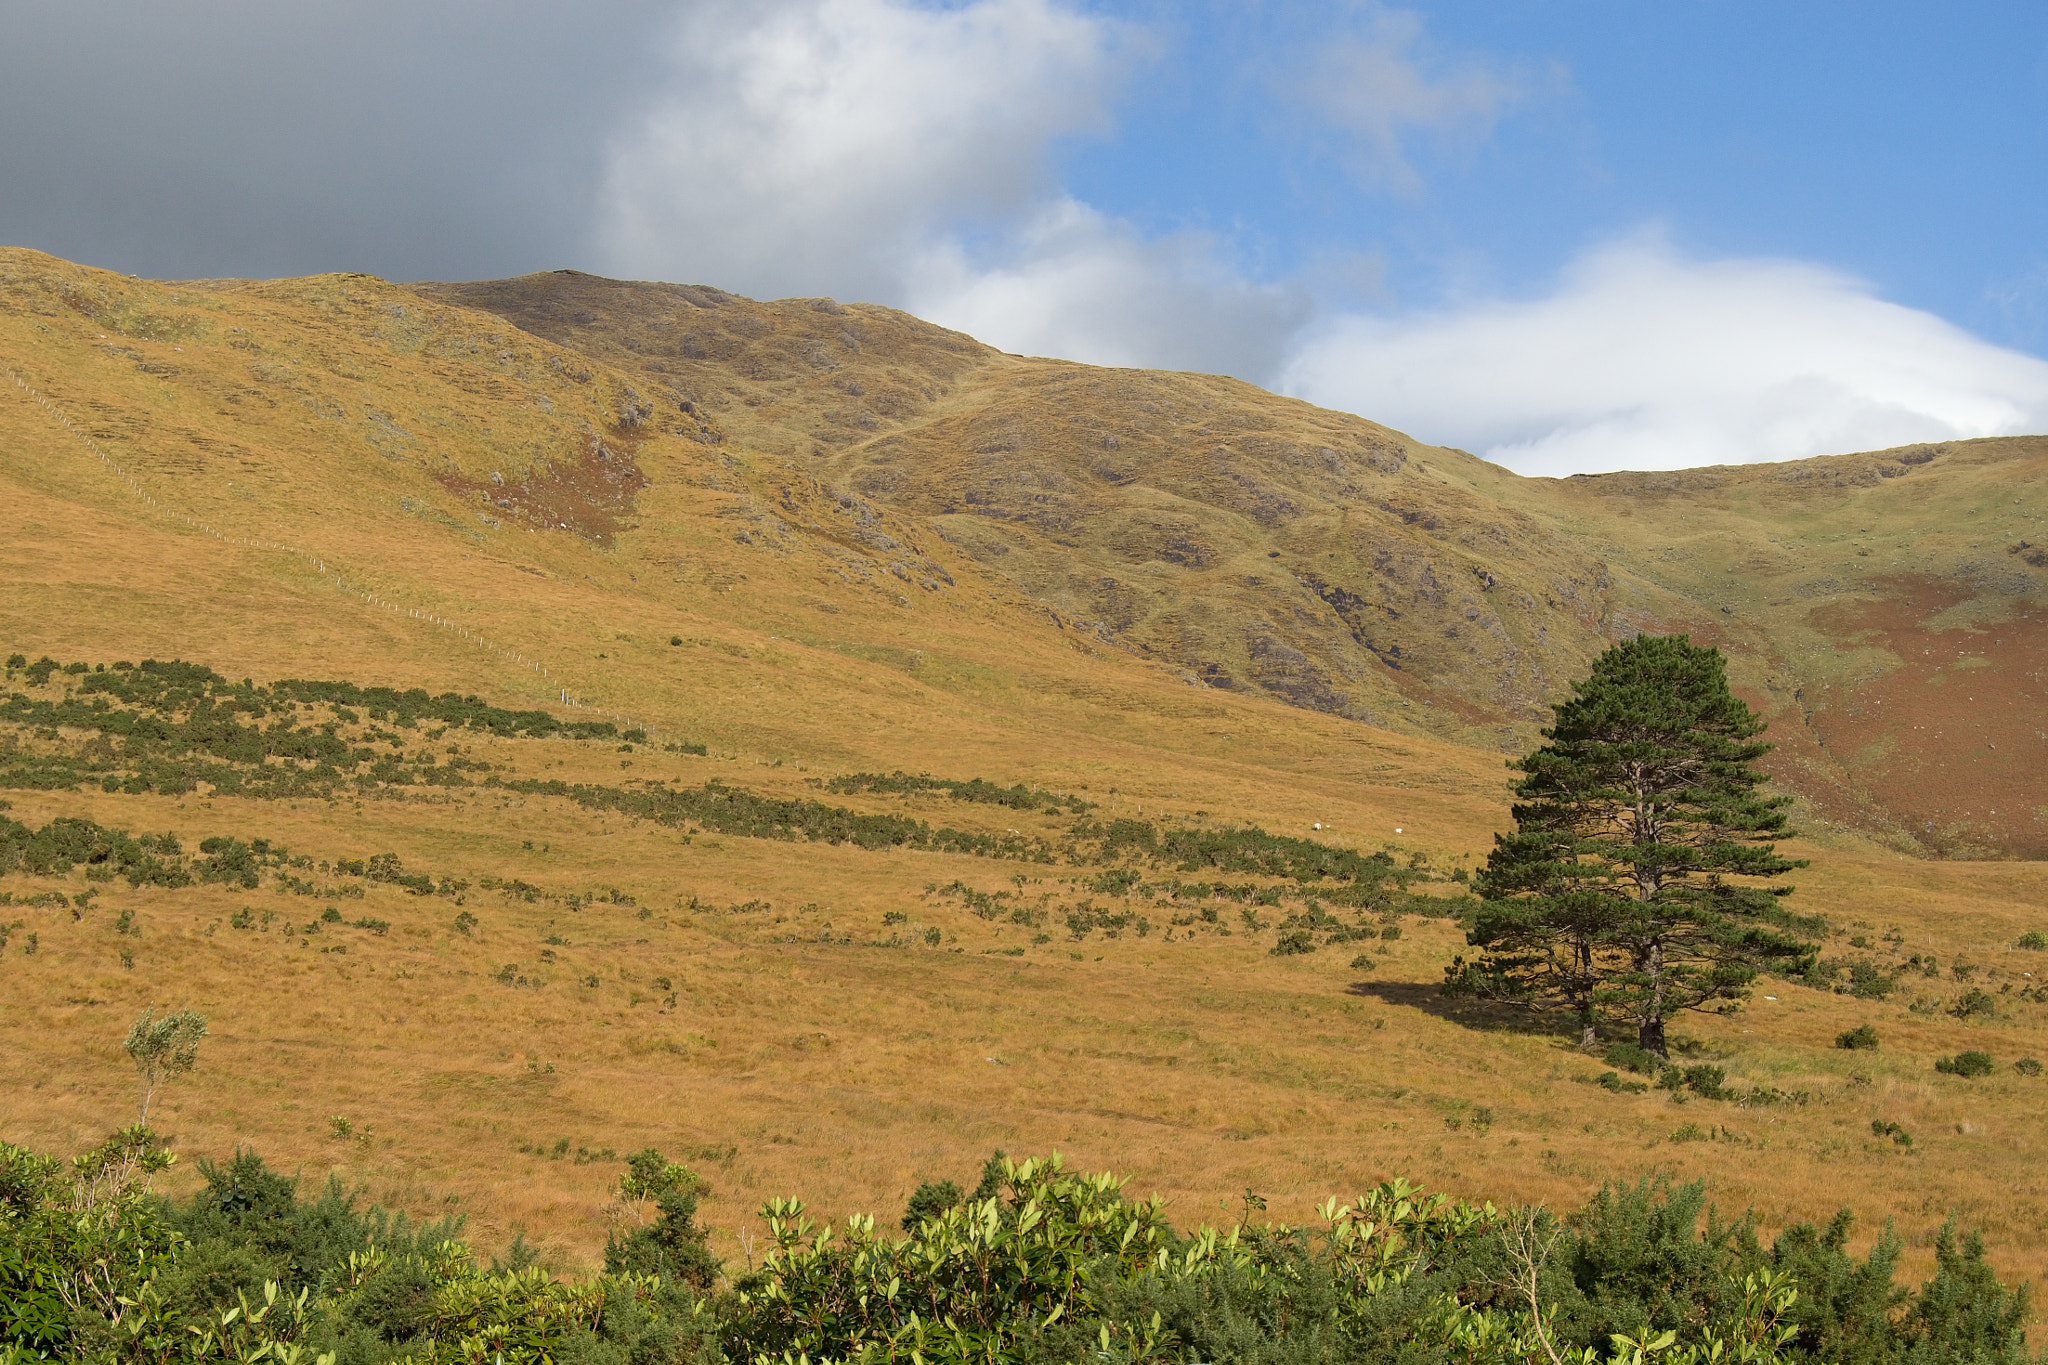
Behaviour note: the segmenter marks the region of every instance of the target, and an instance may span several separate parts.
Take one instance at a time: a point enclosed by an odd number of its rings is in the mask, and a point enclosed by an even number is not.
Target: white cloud
[[[1304,337],[1282,373],[1283,391],[1356,412],[1431,441],[1472,449],[1521,473],[1545,475],[1785,460],[1922,441],[2014,433],[2048,426],[2048,363],[1985,343],[1932,315],[1877,299],[1862,283],[1808,264],[1767,260],[1686,261],[1654,239],[1640,238],[1593,251],[1571,267],[1550,297],[1524,302],[1482,302],[1404,318],[1343,317]]]
[[[676,31],[665,90],[610,145],[597,235],[612,273],[706,282],[759,297],[823,294],[898,305],[1006,349],[1100,363],[1186,367],[1270,378],[1308,307],[1300,290],[1249,285],[1215,262],[1212,241],[1193,233],[1151,239],[1056,191],[1045,173],[1046,150],[1060,136],[1104,129],[1108,102],[1145,35],[1046,0],[982,0],[952,8],[929,8],[904,0],[787,0],[765,5],[715,3],[695,11]]]
[[[1270,378],[1310,308],[1306,295],[1296,288],[1247,284],[1217,262],[1210,239],[1192,234],[1151,240],[1075,200],[1049,203],[977,261],[957,240],[937,244],[915,263],[908,276],[908,309],[1009,351],[1120,366],[1143,366],[1238,374],[1256,382]]]
[[[925,8],[895,0],[723,0],[695,7],[673,36],[672,74],[662,93],[610,146],[597,235],[614,271],[703,282],[762,296],[822,293],[887,300],[899,288],[907,263],[962,220],[999,220],[1027,209],[1045,192],[1044,154],[1053,138],[1105,126],[1106,103],[1122,64],[1123,29],[1043,0],[981,0],[951,9]]]

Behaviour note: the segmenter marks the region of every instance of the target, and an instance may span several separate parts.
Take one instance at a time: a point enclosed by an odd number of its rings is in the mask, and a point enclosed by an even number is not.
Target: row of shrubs
[[[621,732],[612,721],[566,721],[546,711],[497,708],[474,696],[361,686],[341,681],[287,679],[265,686],[230,682],[203,666],[175,661],[61,666],[46,658],[28,666],[18,653],[9,672],[42,689],[55,673],[79,678],[67,695],[53,699],[14,692],[0,700],[0,719],[52,737],[61,729],[85,731],[98,737],[73,753],[9,753],[0,784],[22,789],[69,789],[92,783],[109,792],[186,794],[204,782],[224,794],[266,798],[323,796],[348,777],[363,785],[469,785],[460,769],[488,765],[438,762],[422,748],[403,758],[348,741],[337,729],[368,719],[408,729],[437,722],[434,737],[458,727],[498,735],[645,742],[641,731]],[[332,719],[303,724],[301,708],[324,707]],[[680,751],[703,753],[703,746],[672,746]]]
[[[248,849],[231,841],[207,840],[201,859],[189,860],[175,834],[132,836],[124,830],[107,828],[87,819],[60,817],[36,829],[0,815],[0,874],[17,871],[39,876],[65,876],[81,865],[90,880],[109,881],[122,876],[133,886],[152,885],[186,887],[197,881],[242,884],[246,874],[242,861]]]
[[[610,721],[567,721],[540,709],[515,710],[493,706],[477,696],[360,685],[340,680],[284,679],[260,686],[247,679],[235,684],[203,665],[179,661],[144,660],[139,664],[60,664],[46,657],[31,664],[17,653],[8,660],[8,677],[19,672],[32,687],[45,688],[54,674],[78,677],[69,699],[39,701],[15,694],[4,717],[25,723],[66,725],[124,735],[140,716],[175,717],[212,713],[231,717],[238,713],[260,718],[301,705],[324,705],[336,711],[359,711],[374,720],[412,729],[424,722],[506,736],[621,739],[619,727]]]
[[[138,836],[82,818],[58,817],[35,829],[0,814],[0,874],[20,872],[35,876],[64,877],[83,867],[87,880],[101,883],[123,878],[133,887],[152,885],[175,889],[210,884],[253,890],[268,873],[288,889],[309,894],[337,894],[336,888],[318,888],[297,878],[295,871],[312,871],[315,862],[263,837],[247,841],[229,835],[202,839],[195,854],[188,854],[175,833]],[[467,881],[408,870],[396,854],[384,853],[319,865],[319,871],[398,887],[418,896],[456,896],[469,887]]]
[[[1218,829],[1187,826],[1161,828],[1146,820],[1122,818],[1105,823],[1083,819],[1068,833],[1068,848],[1073,861],[1115,864],[1133,859],[1187,873],[1254,874],[1306,882],[1328,879],[1373,887],[1402,875],[1387,852],[1367,854],[1311,840],[1272,834],[1255,826]]]
[[[849,795],[874,792],[895,794],[942,793],[957,801],[998,806],[1017,810],[1057,812],[1064,809],[1079,816],[1094,808],[1094,804],[1072,794],[1062,795],[1017,784],[1006,788],[979,778],[969,780],[939,779],[924,775],[912,776],[899,770],[890,774],[858,773],[841,775],[815,784],[832,794]]]
[[[1010,834],[995,835],[936,826],[905,816],[862,813],[808,799],[763,796],[713,780],[697,788],[646,786],[628,789],[597,784],[572,784],[557,779],[492,779],[488,785],[523,794],[562,797],[593,810],[614,812],[675,828],[688,828],[743,837],[849,844],[866,849],[910,848],[1043,863],[1053,861],[1054,850],[1041,838]]]
[[[70,754],[12,753],[0,773],[0,784],[25,789],[70,789],[90,782],[109,792],[185,794],[206,783],[225,795],[271,798],[325,795],[345,779],[361,785],[470,785],[454,764],[442,767],[421,751],[403,759],[342,738],[337,726],[369,719],[411,730],[425,721],[498,735],[646,741],[643,732],[621,733],[612,722],[565,721],[546,711],[495,708],[478,697],[303,679],[232,683],[209,668],[181,661],[65,665],[15,654],[7,669],[41,690],[58,674],[79,679],[64,698],[36,698],[16,691],[0,701],[0,721],[44,730],[85,730],[108,742]],[[534,781],[501,784],[531,794],[563,795],[586,806],[748,837],[811,839],[870,848],[908,847],[1040,862],[1067,860],[1114,867],[1133,861],[1186,873],[1260,875],[1300,882],[1337,882],[1332,899],[1351,906],[1375,903],[1412,878],[1385,853],[1368,854],[1253,828],[1160,827],[1143,820],[1090,821],[1085,799],[975,779],[964,781],[898,773],[844,775],[821,785],[833,793],[935,791],[964,802],[1081,815],[1057,852],[1041,838],[966,832],[896,815],[865,815],[820,802],[763,797],[714,782],[697,791],[640,790]],[[299,707],[326,706],[335,721],[298,724]]]
[[[1751,1218],[1723,1219],[1696,1184],[1612,1183],[1571,1213],[1472,1205],[1394,1181],[1315,1210],[1304,1227],[1252,1217],[1263,1202],[1246,1192],[1246,1219],[1226,1228],[1176,1229],[1158,1199],[1132,1199],[1114,1176],[1068,1172],[1061,1160],[991,1160],[971,1194],[947,1180],[921,1186],[895,1233],[869,1215],[821,1225],[794,1199],[769,1203],[759,1265],[721,1265],[699,1217],[705,1183],[652,1149],[629,1157],[618,1180],[602,1274],[561,1280],[542,1272],[521,1240],[501,1260],[483,1261],[462,1242],[457,1220],[421,1225],[366,1207],[333,1179],[308,1197],[250,1153],[200,1167],[205,1185],[187,1202],[151,1196],[147,1182],[171,1160],[147,1129],[133,1129],[69,1163],[0,1143],[0,1358],[151,1362],[232,1360],[370,1365],[385,1361],[589,1365],[737,1362],[1398,1362],[1402,1365],[1560,1365],[1804,1361],[1854,1365],[2026,1365],[2027,1292],[2001,1284],[1977,1239],[1944,1227],[1935,1239],[1936,1272],[1916,1293],[1894,1283],[1902,1242],[1887,1228],[1865,1259],[1848,1254],[1851,1217],[1788,1228],[1766,1247]]]

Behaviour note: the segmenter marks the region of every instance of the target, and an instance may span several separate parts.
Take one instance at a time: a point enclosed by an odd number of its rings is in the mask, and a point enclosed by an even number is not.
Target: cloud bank
[[[1107,131],[1112,98],[1146,46],[1140,31],[1045,0],[985,0],[942,10],[883,0],[790,0],[772,5],[713,4],[696,10],[673,33],[666,87],[609,146],[596,240],[611,272],[702,281],[761,296],[823,294],[891,303],[1009,350],[1099,363],[1205,369],[1269,378],[1308,310],[1302,290],[1242,281],[1215,262],[1211,240],[1194,234],[1151,239],[1059,191],[1047,167],[1058,139]]]
[[[1323,405],[1355,411],[1431,441],[1470,449],[1521,473],[1547,475],[1785,460],[1910,443],[2048,430],[2048,363],[1985,343],[1930,314],[1882,301],[1859,282],[1809,264],[1767,260],[1688,261],[1654,239],[1636,239],[1593,251],[1569,268],[1555,292],[1535,301],[1486,302],[1405,317],[1349,316],[1322,323],[1304,337],[1278,377],[1281,390]]]
[[[602,250],[621,269],[711,281],[742,292],[770,295],[837,292],[861,298],[897,293],[906,266],[935,239],[974,221],[1002,223],[1050,190],[1045,163],[1049,143],[1064,135],[1103,128],[1120,59],[1117,28],[1042,0],[983,0],[955,9],[925,9],[886,0],[787,0],[783,3],[711,3],[689,12],[671,37],[666,87],[610,145],[597,231]]]

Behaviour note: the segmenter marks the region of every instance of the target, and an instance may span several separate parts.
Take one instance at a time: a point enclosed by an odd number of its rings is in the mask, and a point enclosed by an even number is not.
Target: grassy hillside
[[[635,284],[561,272],[505,281],[420,287],[427,296],[485,307],[522,328],[658,382],[754,447],[930,526],[965,555],[1099,636],[1208,684],[1480,747],[1526,749],[1558,691],[1609,641],[1633,629],[1686,630],[1729,649],[1744,692],[1777,726],[1780,776],[1806,799],[1805,817],[1875,833],[1895,846],[1970,857],[2048,853],[2048,776],[2036,723],[2048,581],[2048,440],[1967,442],[1734,470],[1532,481],[1374,425],[1211,376],[1113,370],[1008,356],[891,310],[812,299],[763,304],[699,287]]]
[[[861,331],[859,384],[896,372],[917,395],[887,427],[814,456],[762,409],[824,402],[826,380],[780,378],[736,348],[721,386],[549,340],[481,312],[359,276],[165,286],[12,251],[0,257],[0,472],[12,533],[0,542],[0,651],[23,655],[1,684],[0,769],[22,838],[63,818],[128,832],[125,870],[0,872],[11,1086],[0,1092],[0,1133],[49,1150],[75,1150],[133,1112],[121,1034],[144,1005],[192,1006],[214,1020],[198,1071],[159,1102],[186,1153],[254,1144],[282,1169],[333,1170],[415,1213],[463,1211],[486,1246],[522,1227],[565,1265],[593,1257],[619,1155],[653,1143],[700,1168],[726,1255],[762,1197],[799,1190],[823,1212],[894,1211],[922,1179],[967,1174],[997,1145],[1131,1172],[1190,1221],[1250,1187],[1288,1208],[1398,1172],[1476,1197],[1577,1200],[1611,1175],[1694,1174],[1771,1225],[1856,1208],[1862,1245],[1892,1216],[1920,1259],[1947,1211],[1988,1229],[1995,1263],[2014,1276],[2039,1266],[2048,1194],[2037,1177],[2042,1086],[2012,1063],[2048,1052],[2047,955],[2012,945],[2044,924],[2041,864],[1911,860],[1857,833],[1820,829],[1797,902],[1832,919],[1831,980],[1768,984],[1745,1014],[1688,1022],[1689,1064],[1722,1066],[1737,1101],[1646,1088],[1525,1021],[1444,1002],[1458,882],[1507,820],[1501,753],[1592,649],[1625,624],[1720,625],[1758,691],[1769,615],[1867,635],[1866,669],[1913,630],[1984,630],[1992,615],[1841,619],[1793,595],[1809,554],[1751,597],[1717,599],[1659,544],[1657,498],[1618,482],[1531,486],[1362,423],[1209,379],[1100,373],[1005,357],[875,310],[718,302],[729,335],[768,350],[781,325]],[[1109,554],[1147,497],[1223,547],[1209,563],[1119,562],[1158,630],[1263,615],[1278,649],[1337,585],[1367,601],[1377,544],[1417,546],[1397,620],[1434,663],[1360,670],[1388,725],[1301,705],[1217,655],[1234,686],[1191,686],[1192,663],[1030,577]],[[977,455],[965,433],[1013,411],[1069,434],[1099,409],[1124,450],[1172,455],[1180,482],[1077,483],[1070,533],[1032,520],[1021,480],[1080,457],[1068,434]],[[1998,450],[1972,446],[1825,500],[1995,486]],[[1247,480],[1185,433],[1265,415],[1283,436],[1231,438]],[[1813,708],[1819,746],[1789,756],[1841,782],[1843,706]],[[116,665],[177,657],[215,670],[177,695],[120,680],[172,676]],[[975,467],[1009,503],[919,503]],[[1315,432],[1348,472],[1271,474]],[[546,712],[583,732],[476,722],[482,705]],[[1937,1075],[1934,1060],[1978,1047],[1998,1059],[1991,1078]],[[1788,497],[1710,472],[1728,506],[1772,509]],[[434,705],[297,686],[291,678],[423,691]],[[1485,699],[1512,650],[1521,713]],[[1942,687],[2018,665],[2019,647],[1979,668],[1944,665]],[[1883,1000],[1847,995],[1854,963],[1893,983]],[[2013,568],[1988,513],[1974,562]],[[1871,1023],[1878,1052],[1835,1049],[1836,1034]],[[1146,822],[1151,844],[1113,843],[1112,821]],[[1883,798],[1844,785],[1845,825]],[[1268,494],[1298,507],[1269,528],[1253,513]],[[1414,605],[1427,571],[1444,600]]]
[[[2048,852],[2048,767],[2040,718],[2048,689],[2048,496],[2048,438],[2025,437],[1953,443],[1765,466],[1493,485],[1543,520],[1701,608],[1693,631],[1752,659],[1753,692],[1826,812],[1890,828],[1934,852],[1964,857],[2041,856]]]

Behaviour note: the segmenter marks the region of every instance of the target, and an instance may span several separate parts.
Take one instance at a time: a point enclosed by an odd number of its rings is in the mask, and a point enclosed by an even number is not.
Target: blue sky
[[[705,282],[756,296],[825,294],[903,307],[1017,352],[1234,374],[1540,474],[1762,460],[2048,428],[2048,14],[2040,4],[1328,3],[1264,0],[603,0],[571,8],[541,0],[74,1],[17,9],[0,63],[0,240],[126,271],[172,278],[361,269],[396,279],[488,277],[565,266],[624,276]]]
[[[2040,350],[2048,334],[2048,7],[2037,4],[1471,3],[1393,9],[1327,4],[1102,7],[1162,34],[1163,52],[1140,68],[1115,107],[1116,131],[1062,146],[1058,174],[1081,199],[1157,231],[1200,225],[1239,240],[1246,268],[1284,276],[1334,253],[1359,252],[1384,258],[1383,302],[1416,307],[1474,289],[1535,293],[1573,256],[1602,240],[1656,222],[1689,254],[1794,257],[1866,278],[1884,297],[1942,315],[1990,340]],[[1488,117],[1404,129],[1400,145],[1416,176],[1406,192],[1348,162],[1345,134],[1287,101],[1288,73],[1340,36],[1380,37],[1390,14],[1414,16],[1416,36],[1401,47],[1427,79],[1448,83],[1483,72],[1503,87]]]

